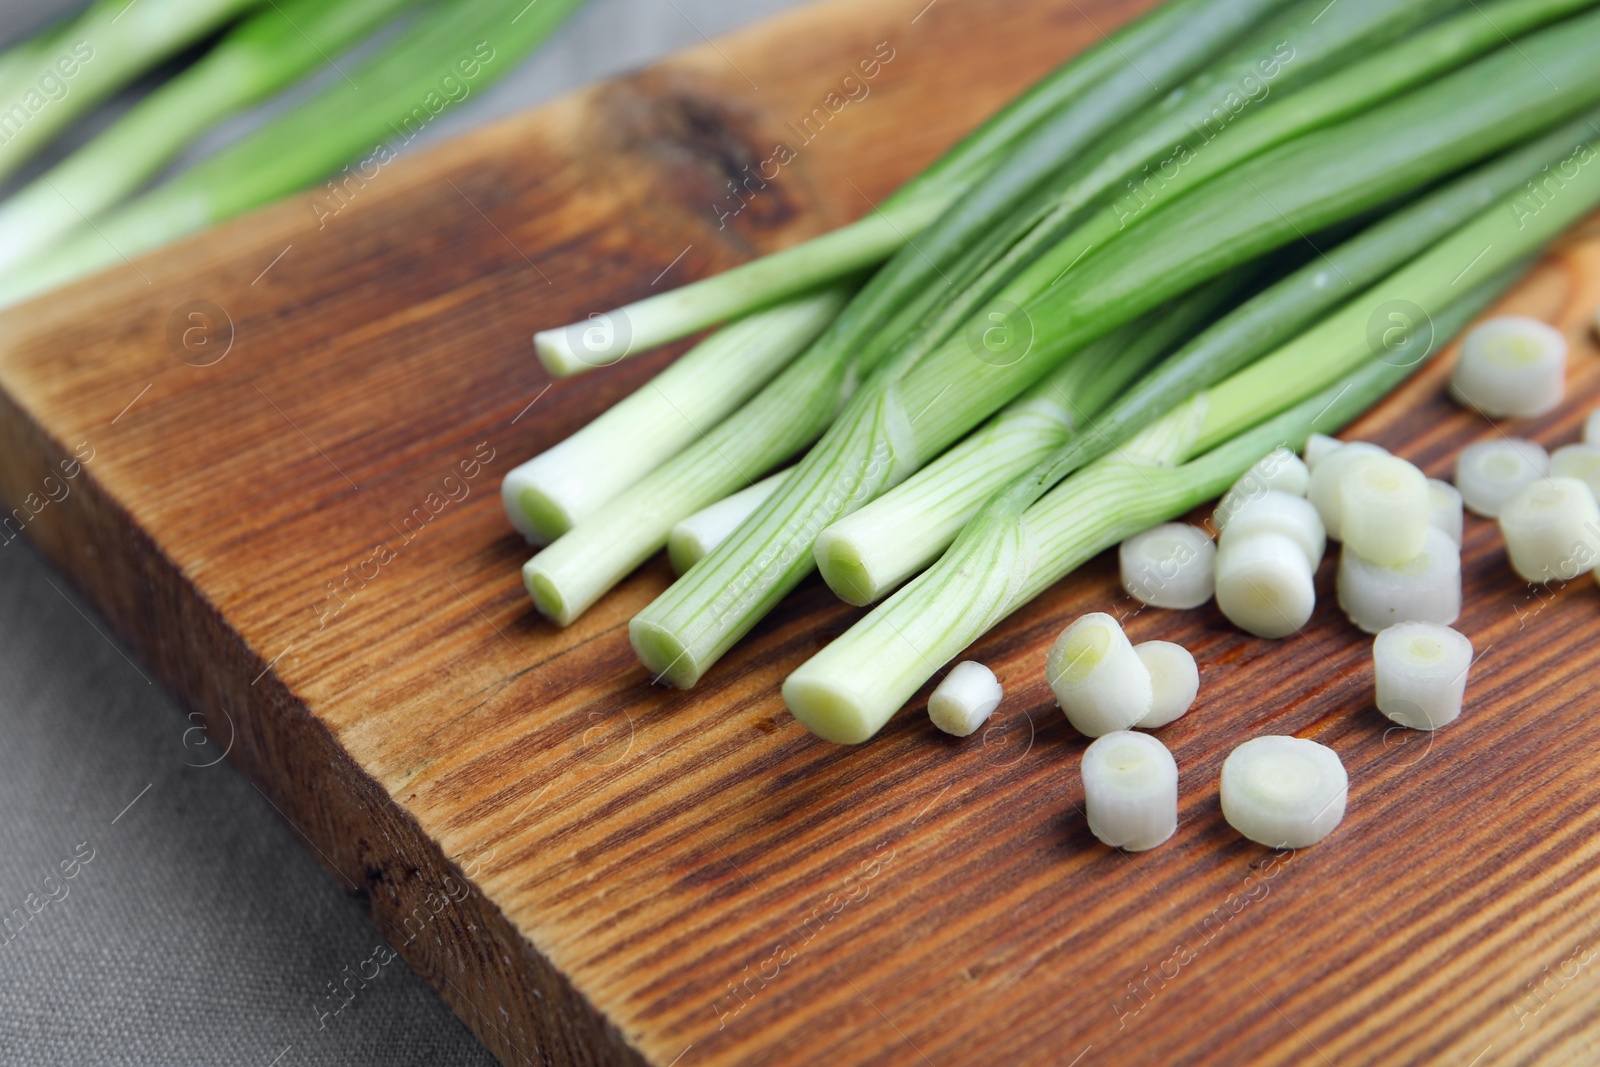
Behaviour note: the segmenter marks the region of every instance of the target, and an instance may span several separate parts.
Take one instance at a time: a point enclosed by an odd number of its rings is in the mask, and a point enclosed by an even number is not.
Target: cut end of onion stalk
[[[501,481],[502,502],[510,524],[531,544],[545,546],[568,531],[573,524],[573,516],[540,480],[538,463],[540,456],[511,470]]]
[[[1174,609],[1192,609],[1211,599],[1214,582],[1215,545],[1202,529],[1185,523],[1163,523],[1123,541],[1118,552],[1122,587],[1136,599],[1151,606]]]
[[[1522,487],[1545,476],[1549,471],[1550,457],[1543,447],[1532,441],[1518,438],[1499,437],[1467,446],[1458,457],[1455,483],[1468,509],[1485,518],[1497,518],[1505,503]]]
[[[1426,476],[1410,462],[1392,455],[1361,455],[1346,465],[1337,487],[1342,538],[1346,547],[1365,558],[1383,564],[1396,564],[1414,558],[1421,552],[1429,526],[1429,492]]]
[[[1098,840],[1111,847],[1134,851],[1148,850],[1168,840],[1176,830],[1178,767],[1168,748],[1151,735],[1118,730],[1096,739],[1084,752],[1081,765],[1085,794],[1085,812],[1090,829]]]
[[[1348,776],[1336,752],[1314,741],[1282,735],[1266,735],[1242,743],[1226,758],[1221,773],[1221,807],[1225,820],[1246,838],[1272,848],[1304,848],[1325,839],[1343,820],[1348,797]]]
[[[991,670],[983,664],[971,660],[961,662],[951,669],[929,697],[928,706],[929,717],[935,726],[945,733],[960,737],[970,736],[987,720],[1003,699],[1003,689]]]
[[[560,626],[568,625],[581,613],[581,608],[575,611],[554,581],[536,566],[536,557],[524,564],[523,572],[524,585],[539,612],[548,619]]]
[[[1412,559],[1396,565],[1386,565],[1367,560],[1347,547],[1341,555],[1337,580],[1338,602],[1350,620],[1367,633],[1377,633],[1399,622],[1422,621],[1448,625],[1459,617],[1461,606],[1461,564],[1459,546],[1443,531],[1430,526],[1426,534],[1423,551]]]
[[[558,377],[568,377],[615,363],[628,354],[626,340],[619,347],[615,330],[609,316],[595,316],[592,321],[538,332],[533,339],[536,354],[547,371]],[[578,338],[579,344],[574,346],[574,337]]]
[[[1453,721],[1460,715],[1466,682],[1473,655],[1471,641],[1450,627],[1422,622],[1406,622],[1384,629],[1373,642],[1377,708],[1389,719],[1408,728],[1432,731]]]
[[[1046,678],[1070,723],[1090,738],[1116,731],[1128,729],[1150,712],[1153,702],[1153,685],[1150,673],[1115,619],[1106,613],[1085,614],[1061,633],[1047,655]]]
[[[864,701],[833,677],[818,678],[797,672],[786,679],[782,687],[783,698],[790,711],[808,730],[827,741],[839,744],[860,744],[874,736],[887,720],[887,716],[871,716],[866,713]]]
[[[1503,507],[1499,520],[1512,568],[1524,579],[1535,584],[1570,579],[1600,563],[1600,509],[1586,483],[1574,478],[1554,477],[1533,482],[1519,490]]]
[[[636,654],[653,676],[653,680],[684,689],[692,687],[699,679],[703,672],[681,641],[667,628],[646,621],[636,616],[629,623],[630,640]],[[536,603],[539,595],[534,592]]]
[[[1559,405],[1564,395],[1567,342],[1563,333],[1536,319],[1519,316],[1502,316],[1484,322],[1466,335],[1450,382],[1450,393],[1459,401],[1493,418],[1527,418],[1545,414]]]
[[[1152,729],[1169,724],[1186,714],[1197,697],[1199,685],[1198,669],[1192,654],[1182,646],[1168,641],[1147,641],[1135,646],[1135,652],[1150,673],[1152,682],[1152,707],[1136,724],[1139,728]]]
[[[1255,636],[1277,639],[1293,634],[1308,622],[1316,604],[1313,574],[1303,544],[1286,534],[1263,530],[1237,539],[1230,538],[1218,549],[1216,595],[1218,607],[1230,621]]]
[[[835,532],[834,526],[830,525],[819,534],[813,546],[813,553],[822,577],[831,590],[842,600],[854,606],[867,606],[875,602],[883,592],[854,541]]]

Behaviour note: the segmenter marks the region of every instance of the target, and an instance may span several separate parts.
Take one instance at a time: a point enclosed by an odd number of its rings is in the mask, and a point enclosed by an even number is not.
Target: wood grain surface
[[[1313,624],[1280,643],[1242,636],[1214,611],[1135,611],[1102,556],[978,643],[1008,695],[987,731],[961,742],[932,729],[918,700],[870,745],[844,749],[815,740],[784,711],[780,679],[858,616],[809,581],[690,693],[652,688],[628,648],[625,621],[670,581],[659,558],[566,631],[533,613],[517,572],[528,551],[504,524],[496,486],[510,466],[562,438],[662,366],[670,352],[553,386],[531,356],[532,331],[719,269],[857,216],[1009,96],[1142,6],[1109,0],[920,0],[863,4],[840,0],[799,11],[381,170],[331,216],[301,197],[0,316],[0,490],[19,527],[78,585],[156,677],[205,715],[213,736],[497,1056],[512,1064],[1352,1064],[1596,1062],[1600,721],[1593,713],[1600,598],[1588,577],[1560,590],[1530,590],[1510,572],[1494,525],[1468,518],[1464,630],[1478,649],[1463,720],[1432,737],[1394,729],[1373,709],[1369,642],[1336,611],[1328,563]],[[1162,734],[1181,766],[1180,828],[1170,844],[1138,856],[1099,847],[1084,824],[1078,738],[1052,705],[1042,653],[1068,619],[1094,609],[1124,613],[1131,636],[1181,641],[1202,667],[1199,705]],[[1448,476],[1461,445],[1503,431],[1561,444],[1600,397],[1600,360],[1583,324],[1600,299],[1600,232],[1593,220],[1551,254],[1505,305],[1560,323],[1574,341],[1569,402],[1548,418],[1493,427],[1443,400],[1441,363],[1353,430]],[[1219,763],[1239,741],[1266,732],[1314,737],[1338,750],[1352,775],[1349,817],[1332,839],[1301,853],[1274,854],[1231,833],[1217,808]],[[722,227],[713,204],[864,60],[890,50],[867,94],[823,122],[778,178]]]

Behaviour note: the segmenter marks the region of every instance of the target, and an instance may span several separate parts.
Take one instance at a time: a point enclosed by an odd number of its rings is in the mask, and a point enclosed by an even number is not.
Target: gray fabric
[[[488,1064],[492,1058],[424,983],[396,959],[341,1013],[321,1021],[334,985],[361,968],[383,943],[356,900],[346,896],[260,794],[225,762],[205,767],[214,757],[171,698],[123,650],[65,580],[22,541],[0,548],[0,918],[21,910],[0,933],[0,1064]],[[494,90],[440,120],[430,139],[498,117],[789,5],[793,0],[595,0],[538,55]],[[0,44],[72,6],[50,0],[0,0]]]

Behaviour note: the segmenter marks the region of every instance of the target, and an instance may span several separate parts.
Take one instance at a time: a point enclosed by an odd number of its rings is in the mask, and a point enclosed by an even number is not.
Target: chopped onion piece
[[[970,660],[957,663],[935,689],[928,700],[928,713],[935,726],[946,733],[961,737],[970,736],[984,723],[998,706],[1003,696],[1002,687],[991,670],[983,664]]]
[[[1225,530],[1232,517],[1244,505],[1270,491],[1282,492],[1297,497],[1304,497],[1309,484],[1310,473],[1305,463],[1286,448],[1280,446],[1259,461],[1239,479],[1222,499],[1214,513],[1214,522],[1219,532]]]
[[[1429,479],[1429,523],[1444,532],[1458,545],[1462,543],[1464,532],[1464,519],[1461,493],[1450,483],[1437,479]]]
[[[1218,551],[1215,596],[1222,613],[1239,628],[1261,637],[1280,638],[1295,632],[1308,622],[1316,603],[1312,569],[1301,544],[1285,534],[1264,531],[1228,540]]]
[[[1367,455],[1357,457],[1346,465],[1338,486],[1341,535],[1346,547],[1375,562],[1393,564],[1413,558],[1421,552],[1429,523],[1429,494],[1426,476],[1416,467],[1402,458],[1390,455]]]
[[[1063,631],[1049,651],[1046,663],[1046,679],[1072,725],[1087,736],[1096,737],[1115,731],[1129,729],[1150,711],[1153,700],[1152,677],[1115,619],[1108,614],[1097,612],[1084,615]]]
[[[1313,571],[1320,562],[1326,549],[1326,536],[1323,524],[1317,510],[1305,498],[1276,491],[1271,491],[1247,502],[1236,514],[1221,540],[1225,544],[1263,531],[1268,531],[1288,536],[1302,547]]]
[[[1166,725],[1183,716],[1191,707],[1198,694],[1199,678],[1197,666],[1191,653],[1181,645],[1165,641],[1148,641],[1134,646],[1137,655],[1150,673],[1152,681],[1152,704],[1150,710],[1136,723],[1138,727],[1151,729]]]
[[[1581,443],[1567,445],[1557,449],[1551,455],[1549,471],[1550,476],[1575,478],[1585,483],[1593,494],[1600,500],[1600,444]]]
[[[1474,654],[1470,640],[1450,627],[1424,622],[1404,622],[1381,631],[1373,642],[1377,707],[1386,717],[1403,726],[1421,730],[1434,730],[1455,720],[1460,714],[1468,671]]]
[[[1233,828],[1252,841],[1275,848],[1303,848],[1326,838],[1343,820],[1348,796],[1348,775],[1334,750],[1311,740],[1281,735],[1265,735],[1242,743],[1225,759],[1221,773],[1221,805],[1224,818]]]
[[[1339,486],[1344,472],[1353,461],[1364,455],[1388,455],[1387,450],[1368,442],[1350,442],[1329,455],[1312,469],[1307,496],[1322,518],[1328,538],[1340,540],[1341,500]]]
[[[1499,437],[1467,446],[1458,457],[1455,483],[1462,495],[1467,508],[1484,517],[1497,518],[1506,501],[1525,485],[1547,475],[1550,463],[1549,454],[1538,443],[1518,438]]]
[[[1459,617],[1461,606],[1461,563],[1459,546],[1443,531],[1429,526],[1422,554],[1399,565],[1384,565],[1367,560],[1347,548],[1341,553],[1337,581],[1338,602],[1352,622],[1368,633],[1376,633],[1399,622],[1422,621],[1449,625]]]
[[[1151,528],[1123,542],[1118,553],[1122,585],[1129,594],[1143,603],[1162,608],[1185,609],[1197,607],[1211,598],[1214,580],[1215,545],[1202,529],[1185,523],[1164,523]]]
[[[1531,418],[1557,408],[1564,396],[1567,341],[1563,333],[1536,319],[1520,316],[1503,316],[1486,321],[1466,334],[1451,378],[1450,392],[1457,400],[1493,418],[1508,417]]]
[[[1596,409],[1587,416],[1584,425],[1583,439],[1585,443],[1600,444],[1600,409]]]
[[[1519,490],[1503,507],[1499,520],[1512,568],[1526,581],[1538,583],[1570,579],[1600,563],[1600,507],[1585,483],[1571,477],[1554,477],[1533,482]]]
[[[1176,830],[1178,769],[1169,749],[1151,735],[1118,730],[1100,737],[1086,748],[1081,762],[1087,821],[1096,838],[1109,846],[1134,851],[1148,850],[1168,840]]]
[[[1316,466],[1321,459],[1342,447],[1344,443],[1336,438],[1318,433],[1312,433],[1309,437],[1303,451],[1304,462],[1309,472],[1314,472]]]

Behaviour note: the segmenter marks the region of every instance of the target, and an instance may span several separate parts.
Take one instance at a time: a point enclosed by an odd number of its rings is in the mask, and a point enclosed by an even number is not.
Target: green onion
[[[224,25],[230,19],[257,4],[260,0],[139,0],[135,3],[99,2],[59,31],[50,31],[34,46],[22,46],[31,57],[2,83],[10,95],[0,100],[0,178],[12,173],[68,125],[138,75]]]
[[[359,157],[360,168],[377,172],[441,110],[509,73],[519,59],[557,28],[582,0],[541,0],[514,19],[523,4],[510,0],[454,0],[429,7],[383,54],[350,72],[350,81],[338,80],[323,92],[97,221],[94,232],[76,234],[52,254],[0,279],[0,304],[11,303],[94,271],[121,258],[148,251],[315,182]],[[150,0],[140,0],[132,12],[140,12]]]
[[[786,704],[800,721],[825,740],[853,744],[871,739],[939,666],[1066,573],[1100,551],[1149,526],[1173,518],[1221,492],[1262,455],[1281,443],[1303,440],[1313,421],[1326,427],[1338,426],[1383,394],[1404,375],[1405,369],[1375,362],[1347,380],[1211,452],[1182,465],[1171,465],[1182,452],[1180,439],[1170,439],[1147,455],[1124,452],[1100,459],[1060,485],[1008,529],[979,527],[977,518],[942,558],[791,674],[782,688]]]
[[[1478,326],[1464,338],[1459,357],[1452,372],[1450,392],[1460,402],[1490,418],[1534,418],[1554,410],[1564,400],[1568,347],[1564,333],[1539,320],[1523,316],[1499,316]]]
[[[1507,285],[1519,261],[1600,200],[1600,174],[1577,189],[1558,217],[1519,231],[1505,200],[1312,329],[1222,383],[1191,398],[1133,440],[1038,498],[1047,473],[1019,479],[993,499],[940,560],[791,675],[783,690],[791,710],[815,732],[828,739],[854,743],[871,737],[939,665],[1092,554],[1148,526],[1174,517],[1219,493],[1275,446],[1299,447],[1315,425],[1334,428],[1363,410],[1423,361],[1426,352],[1388,361],[1374,358],[1365,331],[1372,310],[1399,298],[1435,311],[1433,347],[1460,328]],[[1271,414],[1309,395],[1282,415]]]
[[[811,348],[730,418],[582,522],[524,566],[524,578],[538,610],[565,626],[665,543],[674,524],[749,485],[822,434],[864,372],[897,337],[897,314],[914,312],[917,300],[938,299],[944,268],[953,269],[968,243],[995,226],[1042,179],[1155,92],[1142,72],[1152,62],[1156,71],[1187,71],[1227,43],[1218,26],[1237,32],[1261,9],[1235,0],[1189,0],[1165,6],[1111,39],[1107,46],[1072,62],[965,142],[955,157],[971,159],[978,150],[997,151],[1006,144],[1000,132],[1038,120],[1031,131],[1008,135],[1018,142],[996,181],[975,187],[949,210],[945,221],[878,271]],[[603,344],[578,343],[588,360],[616,358]],[[601,317],[613,337],[630,335],[612,317]],[[1207,34],[1195,34],[1186,19],[1203,13]],[[1045,103],[1081,91],[1081,97],[1062,105]],[[1106,85],[1095,81],[1111,69],[1120,73]],[[636,329],[627,351],[641,350]],[[722,274],[704,284],[722,284]]]
[[[228,115],[294,81],[346,48],[413,0],[284,0],[251,16],[190,67],[147,96],[105,132],[0,205],[0,274],[13,269],[130,194],[171,160],[196,137]]]
[[[1600,508],[1586,483],[1576,478],[1553,476],[1526,485],[1507,501],[1498,519],[1512,569],[1528,583],[1568,582],[1600,562]]]
[[[1144,851],[1162,844],[1172,836],[1177,826],[1178,768],[1171,753],[1161,741],[1150,735],[1122,730],[1102,735],[1085,749],[1080,766],[1084,788],[1086,821],[1095,837],[1108,846],[1129,851]]]
[[[1046,656],[1045,677],[1069,722],[1080,732],[1092,738],[1129,729],[1154,708],[1153,678],[1115,618],[1103,612],[1092,612],[1077,619],[1059,635]]]
[[[552,374],[573,374],[638,353],[896,255],[889,268],[874,279],[839,325],[831,346],[850,355],[908,302],[937,284],[950,284],[946,271],[969,243],[988,231],[1035,188],[1096,139],[1162,93],[1151,78],[1181,80],[1275,6],[1273,0],[1180,0],[1161,6],[1060,67],[857,222],[794,247],[666,293],[656,295],[598,316],[613,328],[603,342],[590,329],[593,318],[536,334],[535,349]]]
[[[1506,436],[1502,432],[1491,439],[1477,442],[1464,448],[1458,456],[1454,482],[1462,496],[1466,509],[1486,518],[1497,518],[1506,502],[1523,487],[1546,476],[1552,459],[1543,447],[1534,441]]]
[[[1462,567],[1459,547],[1442,528],[1431,526],[1426,530],[1422,549],[1410,559],[1394,566],[1367,560],[1346,545],[1340,555],[1336,583],[1338,603],[1352,623],[1365,632],[1376,633],[1401,622],[1418,621],[1449,625],[1458,619],[1462,603]]]
[[[1223,763],[1220,785],[1220,802],[1225,821],[1246,838],[1274,849],[1296,849],[1308,847],[1327,837],[1343,819],[1348,799],[1348,775],[1335,750],[1312,740],[1282,735],[1263,735],[1237,745]]]
[[[850,285],[835,285],[815,294],[782,303],[718,330],[648,383],[573,435],[508,473],[502,483],[502,499],[513,526],[535,543],[548,543],[697,439],[773,377],[831,321],[853,291]]]
[[[983,664],[967,661],[954,666],[930,696],[928,706],[930,719],[937,728],[950,735],[964,737],[969,736],[982,726],[1003,699],[1002,687],[991,670]]]
[[[1489,281],[1457,290],[1450,280],[1487,240],[1519,245],[1514,220],[1501,202],[1460,233],[1261,362],[1181,406],[1116,453],[1108,454],[1030,505],[1030,485],[991,501],[937,563],[790,675],[783,692],[795,717],[831,741],[860,742],[876,733],[938,666],[1091,555],[1154,523],[1164,522],[1215,495],[1277,445],[1303,443],[1315,423],[1336,427],[1368,406],[1422,361],[1418,354],[1389,363],[1371,358],[1362,318],[1399,292],[1432,304],[1457,296],[1435,319],[1435,342],[1450,336],[1510,281],[1505,261],[1482,268]],[[1298,362],[1314,362],[1318,371],[1274,389],[1238,390],[1229,387],[1262,366],[1279,371]],[[1525,239],[1516,250],[1526,255],[1600,198],[1600,177],[1573,197],[1565,217]],[[1257,420],[1315,389],[1323,391],[1265,423]],[[1251,426],[1224,444],[1207,427]],[[1360,365],[1346,381],[1325,384],[1329,372]],[[1213,418],[1234,404],[1233,418]],[[1205,447],[1211,452],[1174,467]]]
[[[1199,683],[1198,667],[1192,654],[1180,644],[1156,640],[1143,642],[1134,646],[1134,650],[1150,674],[1152,683],[1152,702],[1150,710],[1134,724],[1141,729],[1155,729],[1169,724],[1187,713],[1198,695]]]
[[[1065,359],[1057,369],[1011,403],[986,426],[961,441],[898,487],[826,528],[817,540],[814,554],[827,584],[847,603],[862,605],[874,602],[938,556],[997,485],[1026,470],[1076,433],[1096,431],[1096,413],[1125,389],[1130,381],[1197,328],[1238,285],[1226,278],[1117,329]]]
[[[1009,258],[1024,259],[1038,245],[1058,240],[1065,246],[1056,257],[1069,265],[1150,217],[1154,211],[1233,166],[1300,135],[1357,114],[1507,43],[1510,34],[1522,34],[1593,5],[1593,0],[1503,0],[1462,13],[1297,89],[1294,84],[1308,72],[1321,72],[1326,63],[1367,38],[1381,38],[1399,19],[1426,15],[1426,5],[1406,5],[1395,11],[1380,3],[1366,14],[1370,21],[1351,24],[1336,18],[1321,22],[1322,4],[1315,8],[1324,35],[1312,34],[1308,42],[1294,37],[1298,57],[1289,63],[1279,84],[1288,94],[1266,99],[1257,112],[1245,111],[1242,119],[1211,133],[1209,117],[1223,107],[1213,102],[1216,86],[1202,84],[1160,121],[1146,120],[1147,129],[1118,150],[1119,158],[1099,165],[1057,197],[1049,212]],[[1101,197],[1125,172],[1146,163],[1126,185],[1127,192],[1108,200]],[[1083,218],[1084,207],[1099,203],[1094,217]]]
[[[861,390],[784,484],[739,530],[631,621],[634,650],[657,677],[682,687],[690,685],[812,568],[811,545],[821,530],[907,476],[1006,401],[1033,383],[1066,354],[1174,295],[1314,229],[1348,218],[1568,117],[1600,97],[1600,70],[1589,53],[1600,18],[1585,16],[1536,35],[1365,115],[1288,143],[1245,163],[1169,205],[1092,258],[1091,268],[1063,277],[1072,264],[1056,262],[1056,249],[1022,273],[1007,291],[1032,322],[1034,340],[1026,358],[1000,367],[981,358],[962,336],[909,365],[885,364],[869,387]],[[1550,211],[1548,207],[1526,227],[1532,232]]]
[[[1470,640],[1448,626],[1423,622],[1409,622],[1392,626],[1377,635],[1373,647],[1376,706],[1385,716],[1409,729],[1435,730],[1459,718],[1466,683],[1474,652]]]

